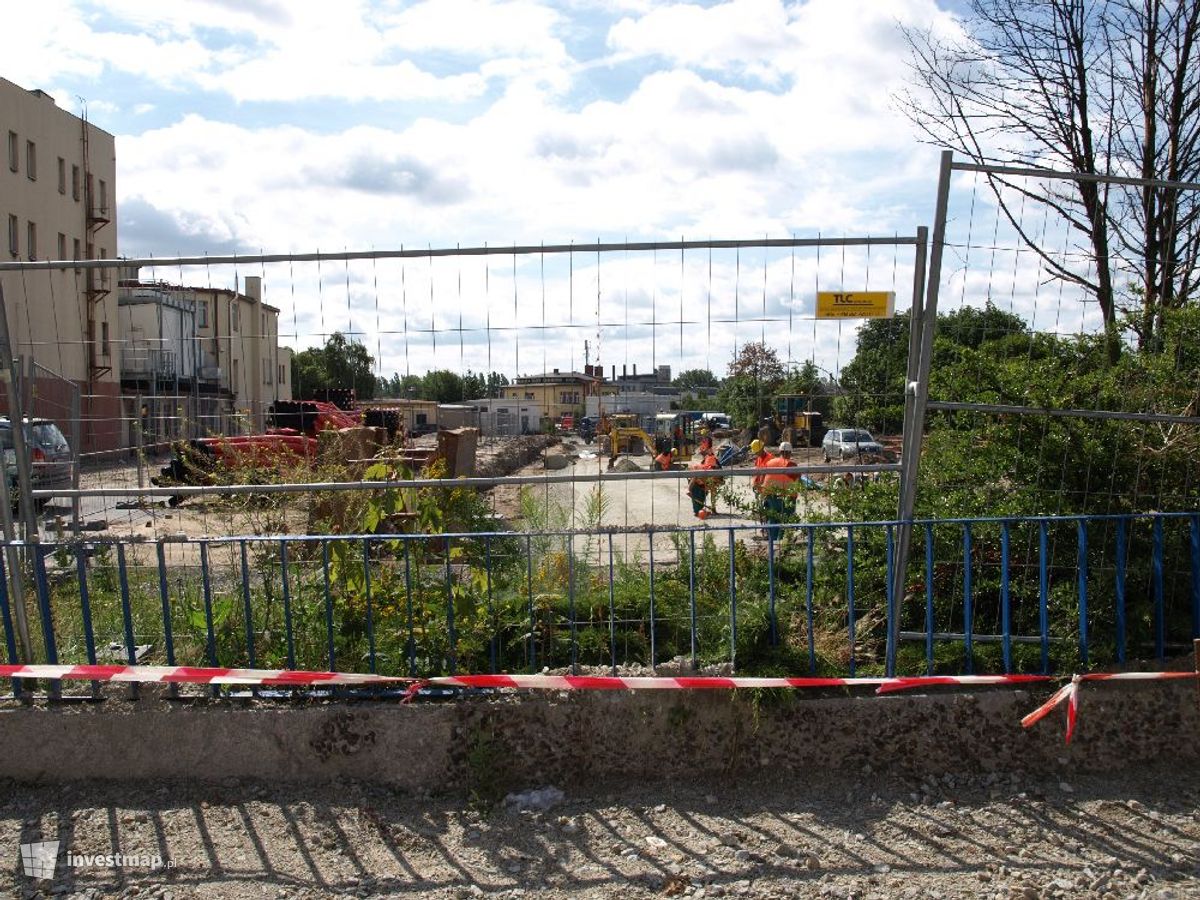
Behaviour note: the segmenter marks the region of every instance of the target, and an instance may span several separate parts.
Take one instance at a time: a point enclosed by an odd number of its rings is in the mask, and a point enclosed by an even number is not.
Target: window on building
[[[529,400],[533,400],[534,398],[534,393],[532,392],[525,392],[524,399]]]
[[[27,221],[27,248],[28,258],[32,260],[37,258],[37,228],[36,223],[32,221]]]
[[[16,215],[10,214],[8,220],[8,235],[9,251],[12,256],[19,256],[19,222]]]
[[[199,300],[197,303],[198,327],[203,328],[208,328],[208,311],[209,309],[207,300]]]
[[[79,238],[73,238],[72,245],[72,259],[78,261],[81,257],[81,242]]]
[[[106,183],[103,179],[99,179],[99,211],[102,216],[107,216],[108,211],[107,194],[107,188]]]
[[[102,286],[108,287],[110,282],[110,271],[107,267],[100,270],[100,278]],[[100,248],[99,255],[99,259],[107,259],[107,250],[104,248]]]
[[[36,150],[36,144],[32,141],[26,141],[26,173],[29,180],[33,181],[37,181]]]
[[[19,172],[19,139],[16,131],[8,131],[8,150],[9,167],[12,172]]]
[[[264,384],[269,385],[273,384],[272,377],[272,368],[270,360],[264,359],[263,361],[263,380]]]
[[[103,356],[109,356],[111,351],[109,329],[109,323],[105,321],[101,323],[101,352]]]
[[[79,201],[81,192],[81,174],[79,165],[72,165],[72,196],[74,201]]]
[[[236,359],[232,361],[232,389],[235,394],[240,393],[240,378],[239,365],[240,361]]]
[[[282,364],[277,367],[278,369],[278,383],[282,385],[286,383],[286,367]]]
[[[64,157],[57,157],[57,170],[58,192],[65,195],[66,191],[66,165]]]
[[[67,239],[65,233],[58,233],[57,240],[57,259],[62,260],[66,258]]]
[[[239,305],[237,299],[232,299],[230,306],[230,316],[231,330],[235,331],[239,330]]]

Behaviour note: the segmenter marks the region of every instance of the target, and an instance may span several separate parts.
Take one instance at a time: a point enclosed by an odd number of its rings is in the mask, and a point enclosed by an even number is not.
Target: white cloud
[[[766,74],[771,61],[795,48],[794,38],[788,32],[788,14],[783,4],[777,0],[731,0],[708,8],[689,4],[675,4],[651,9],[639,18],[624,18],[613,26],[608,35],[609,46],[619,53],[634,55],[658,55],[682,65],[717,70],[736,65],[760,74]]]
[[[563,45],[553,34],[562,24],[562,16],[549,6],[524,0],[426,0],[419,3],[404,6],[394,13],[380,15],[375,20],[383,25],[388,45],[415,51],[439,50],[462,56],[492,57],[499,56],[539,57],[564,60],[566,56]]]
[[[598,267],[582,247],[597,238],[656,239],[910,232],[917,225],[909,191],[934,188],[933,154],[919,147],[889,109],[888,93],[901,76],[891,19],[933,15],[932,0],[877,2],[735,0],[706,7],[644,2],[539,4],[525,0],[462,0],[383,5],[306,3],[116,0],[102,17],[64,13],[69,38],[62,38],[60,83],[73,84],[72,71],[89,71],[100,86],[116,71],[147,86],[122,100],[138,116],[153,108],[155,129],[129,118],[118,142],[122,253],[159,256],[181,252],[272,252],[577,241],[573,280],[564,260],[521,259],[514,283],[511,259],[394,263],[282,267],[269,270],[268,301],[280,306],[299,347],[354,324],[390,375],[406,352],[418,371],[441,362],[481,369],[489,344],[497,369],[522,367],[582,365],[582,341],[602,339],[604,360],[724,368],[735,342],[773,336],[793,355],[835,369],[852,355],[853,326],[797,323],[814,285],[903,280],[908,258],[872,256],[833,254],[715,254],[710,271],[706,254],[606,257]],[[336,121],[314,130],[311,98],[422,102],[419,119],[399,109],[367,122],[353,102],[338,106]],[[189,66],[170,66],[174,49]],[[225,95],[240,105],[209,104]],[[267,119],[257,101],[272,101]]]
[[[87,2],[53,1],[24,9],[16,26],[0,32],[0,53],[6,61],[6,76],[20,83],[40,84],[68,77],[99,77],[108,71],[138,78],[160,88],[216,90],[240,101],[297,101],[319,98],[461,102],[481,96],[489,80],[536,76],[563,85],[556,73],[569,68],[562,44],[553,34],[560,18],[552,9],[524,0],[439,0],[387,14],[365,0],[342,0],[334,12],[326,2],[236,3],[214,0],[187,0],[166,4],[144,0],[112,0],[99,8]],[[423,52],[442,57],[451,50],[458,61],[451,72],[435,73],[420,62]]]

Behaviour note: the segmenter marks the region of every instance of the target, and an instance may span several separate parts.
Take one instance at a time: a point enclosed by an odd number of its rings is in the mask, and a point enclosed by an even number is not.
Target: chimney
[[[615,383],[616,379],[616,370],[615,363],[612,367],[612,379]]]
[[[245,296],[257,302],[261,302],[261,276],[246,276],[244,280],[244,296]]]
[[[622,377],[623,379],[627,377],[627,365],[623,365],[622,368]]]
[[[636,379],[637,373],[637,367],[635,362],[633,365],[633,375]]]

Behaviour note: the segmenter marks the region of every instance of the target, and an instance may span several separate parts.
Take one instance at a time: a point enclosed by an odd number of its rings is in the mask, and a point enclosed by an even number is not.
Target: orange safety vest
[[[782,473],[773,473],[768,471],[762,476],[766,490],[775,493],[791,493],[793,484],[798,480],[798,475]],[[792,460],[782,456],[770,458],[764,465],[765,469],[788,468],[794,465]]]
[[[754,468],[759,469],[764,468],[775,458],[765,449],[754,457]],[[752,479],[752,487],[755,493],[761,491],[766,473],[762,473],[755,475]]]
[[[709,450],[700,461],[694,461],[690,464],[689,468],[693,470],[713,470],[719,468],[719,464],[715,455]],[[689,480],[703,485],[716,484],[720,483],[722,479],[702,478],[694,478]]]

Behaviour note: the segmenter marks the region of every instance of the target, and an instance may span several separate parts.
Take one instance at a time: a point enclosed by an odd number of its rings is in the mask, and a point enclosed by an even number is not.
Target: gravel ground
[[[3,896],[214,898],[311,898],[341,896],[584,898],[619,897],[1098,897],[1199,897],[1200,773],[1190,764],[1127,773],[1044,777],[1013,773],[916,779],[865,772],[854,776],[664,785],[596,785],[570,791],[549,809],[537,811],[501,804],[486,812],[458,798],[404,796],[374,784],[342,783],[320,787],[236,782],[212,784],[27,786],[7,783],[0,792],[0,844],[11,863],[0,877]],[[60,854],[57,880],[36,882],[20,873],[17,842],[57,838],[70,854],[158,855],[173,865],[162,870],[66,867]]]

